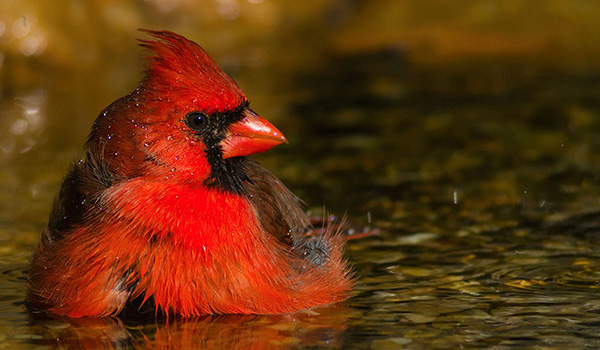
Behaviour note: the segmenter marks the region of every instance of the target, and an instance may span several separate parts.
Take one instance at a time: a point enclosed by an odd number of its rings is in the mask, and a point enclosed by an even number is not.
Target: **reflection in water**
[[[50,319],[43,321],[32,318],[36,325],[35,329],[40,338],[31,342],[37,345],[47,345],[60,348],[79,349],[93,349],[97,348],[118,349],[123,349],[134,343],[131,335],[120,320],[109,318],[87,318],[63,320],[58,319],[54,320]]]
[[[319,347],[339,347],[342,343],[349,311],[342,306],[336,306],[290,315],[249,316],[245,315],[210,316],[191,319],[177,319],[163,320],[157,324],[153,321],[141,322],[130,320],[124,322],[117,318],[83,318],[79,319],[57,318],[35,315],[31,316],[31,322],[40,338],[31,342],[36,345],[49,345],[62,348],[81,349],[111,348],[120,349],[135,347],[158,349],[182,349],[205,348],[230,349],[287,349],[301,344]]]

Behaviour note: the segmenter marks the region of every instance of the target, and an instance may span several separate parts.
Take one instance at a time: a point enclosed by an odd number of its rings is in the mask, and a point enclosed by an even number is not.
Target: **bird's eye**
[[[206,131],[209,124],[208,116],[204,113],[200,112],[189,112],[186,117],[186,123],[188,127],[195,131],[202,132]]]

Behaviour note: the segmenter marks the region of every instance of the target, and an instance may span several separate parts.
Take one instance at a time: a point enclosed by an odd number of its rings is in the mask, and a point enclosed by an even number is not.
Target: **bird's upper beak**
[[[288,142],[284,135],[278,129],[265,119],[256,114],[253,110],[247,109],[243,113],[243,119],[233,124],[229,127],[227,136],[222,142],[223,158],[229,158],[248,155],[266,151],[282,143]]]

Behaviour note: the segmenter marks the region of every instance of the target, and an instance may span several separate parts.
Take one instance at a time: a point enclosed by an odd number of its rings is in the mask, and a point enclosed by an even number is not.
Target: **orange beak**
[[[282,133],[273,125],[250,109],[244,110],[244,118],[230,126],[227,137],[222,142],[223,158],[229,158],[249,155],[266,151],[282,143],[288,142]]]

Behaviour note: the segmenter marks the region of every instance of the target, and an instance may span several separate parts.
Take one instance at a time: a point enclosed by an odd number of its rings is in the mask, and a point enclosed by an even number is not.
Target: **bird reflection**
[[[330,347],[338,347],[342,345],[347,322],[350,315],[349,310],[342,305],[335,305],[294,314],[280,315],[239,315],[207,316],[190,319],[172,318],[164,319],[157,322],[143,318],[80,318],[76,319],[37,314],[32,314],[30,318],[33,330],[40,338],[31,342],[35,344],[59,348],[80,349],[92,349],[101,348],[116,349],[139,348],[166,349],[218,348],[229,349],[282,349],[291,348],[300,344],[307,346]]]

